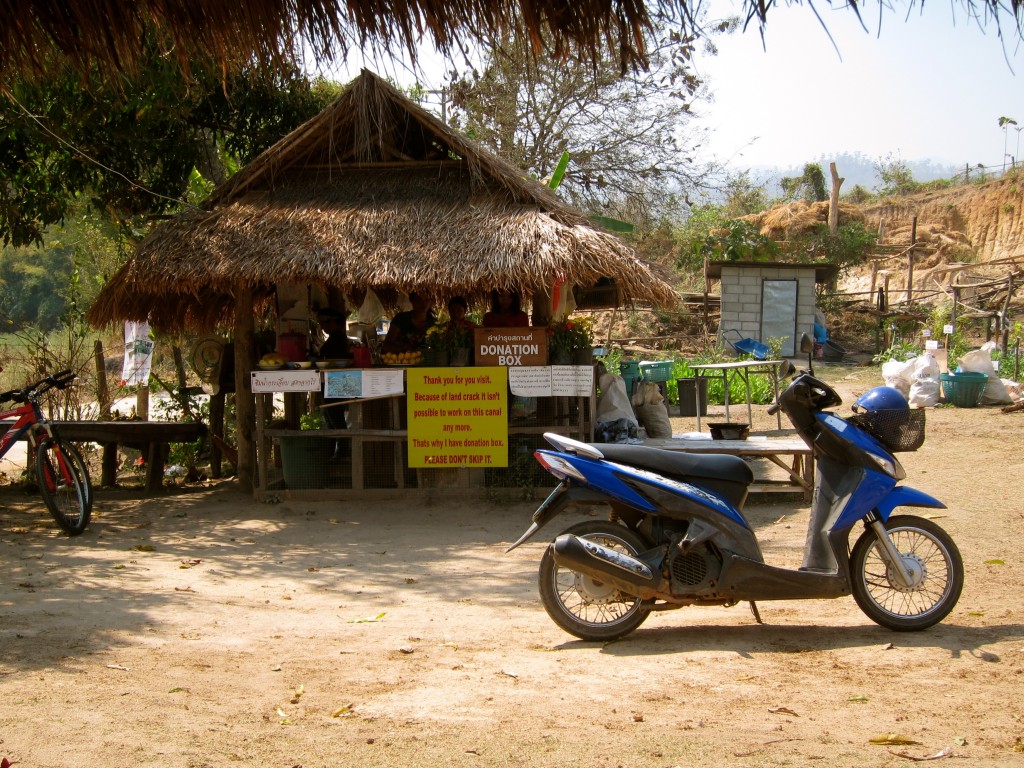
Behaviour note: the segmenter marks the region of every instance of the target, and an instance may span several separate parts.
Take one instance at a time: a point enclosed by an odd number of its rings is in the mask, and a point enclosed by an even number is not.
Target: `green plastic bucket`
[[[965,408],[976,407],[979,403],[986,387],[988,376],[982,373],[972,372],[960,372],[958,373],[944,373],[940,375],[942,389],[946,401],[956,406]]]

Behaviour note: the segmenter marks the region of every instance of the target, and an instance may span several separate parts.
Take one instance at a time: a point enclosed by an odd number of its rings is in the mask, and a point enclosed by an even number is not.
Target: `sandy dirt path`
[[[746,607],[690,609],[655,614],[631,637],[609,644],[580,642],[560,631],[545,615],[536,592],[536,570],[545,542],[575,519],[560,520],[546,535],[507,555],[505,549],[526,526],[535,504],[450,499],[255,503],[226,484],[150,500],[120,491],[98,491],[96,518],[83,536],[71,540],[58,533],[35,498],[9,488],[0,490],[0,753],[24,766],[391,766],[793,766],[826,765],[899,766],[948,750],[963,765],[1022,766],[1024,729],[1024,518],[1023,414],[1000,414],[997,409],[938,409],[930,412],[928,439],[921,451],[903,455],[909,483],[950,503],[931,515],[954,536],[964,555],[967,577],[962,600],[944,624],[921,634],[894,634],[871,623],[848,597],[833,601],[761,603],[762,626]],[[801,498],[757,502],[746,511],[772,563],[798,565],[808,510]],[[895,733],[914,744],[874,745],[871,739]],[[865,388],[854,372],[848,388]]]

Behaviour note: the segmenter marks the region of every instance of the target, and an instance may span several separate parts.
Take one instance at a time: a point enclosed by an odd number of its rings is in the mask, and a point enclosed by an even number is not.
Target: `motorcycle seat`
[[[753,472],[748,463],[738,456],[722,454],[691,454],[639,445],[603,443],[593,445],[607,460],[644,469],[677,479],[691,479],[717,480],[748,485],[753,482]]]

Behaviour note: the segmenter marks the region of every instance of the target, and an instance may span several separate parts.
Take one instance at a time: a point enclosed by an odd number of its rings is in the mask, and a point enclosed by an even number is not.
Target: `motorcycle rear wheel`
[[[852,593],[861,610],[877,624],[896,631],[914,631],[928,628],[944,619],[957,603],[963,586],[964,572],[961,556],[954,542],[941,527],[926,519],[910,515],[892,516],[885,524],[888,535],[903,559],[919,575],[916,583],[909,587],[903,586],[880,553],[877,536],[870,528],[861,535],[852,549],[850,560]]]
[[[650,613],[640,598],[624,593],[612,586],[567,568],[560,567],[555,563],[549,547],[542,558],[539,570],[539,591],[544,608],[554,623],[567,632],[586,641],[609,641],[628,635],[643,623]],[[649,548],[639,535],[621,525],[600,521],[587,521],[570,527],[562,533],[592,540],[599,544],[634,556]]]

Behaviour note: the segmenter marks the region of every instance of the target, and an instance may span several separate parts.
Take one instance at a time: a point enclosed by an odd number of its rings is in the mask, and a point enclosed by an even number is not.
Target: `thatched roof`
[[[96,67],[109,73],[131,70],[145,55],[146,46],[154,42],[188,72],[190,60],[213,61],[226,71],[252,61],[270,65],[298,61],[311,55],[320,63],[344,60],[353,45],[396,54],[403,50],[413,58],[425,39],[445,54],[517,34],[531,40],[539,52],[542,40],[549,41],[549,56],[572,50],[593,62],[604,49],[627,66],[644,62],[643,32],[654,24],[679,23],[682,32],[703,34],[699,20],[700,4],[694,0],[466,0],[455,3],[420,0],[387,3],[380,0],[66,0],[0,0],[0,89],[13,73],[25,74],[67,64],[86,76]],[[1019,35],[1020,29],[1000,30],[1002,0],[964,0],[967,16],[996,24],[999,42],[1007,32]],[[773,2],[744,0],[741,14],[747,23],[762,28]],[[1019,26],[1024,0],[1010,0],[1009,5]],[[862,4],[854,1],[845,5],[858,15]],[[808,1],[808,12],[818,13]]]
[[[527,294],[550,288],[557,276],[586,287],[607,276],[615,279],[625,300],[674,307],[677,294],[614,236],[600,230],[538,182],[524,178],[522,172],[458,134],[375,75],[364,71],[329,108],[281,140],[213,193],[204,209],[187,212],[154,228],[131,260],[107,283],[88,316],[95,325],[146,318],[154,327],[207,329],[228,321],[234,310],[233,295],[241,282],[253,287],[257,302],[272,295],[274,284],[287,282],[349,288],[372,287],[384,297],[418,289],[441,298],[457,294],[479,296],[493,288],[511,288]]]
[[[419,0],[386,3],[379,0],[103,0],[99,2],[36,0],[7,0],[0,3],[0,72],[5,82],[11,73],[39,72],[66,62],[85,75],[95,66],[110,73],[131,70],[143,57],[147,41],[153,41],[187,72],[191,60],[213,61],[226,70],[250,61],[274,65],[313,56],[320,62],[344,61],[351,47],[370,47],[377,51],[414,54],[427,40],[445,54],[514,34],[524,35],[538,46],[541,39],[550,41],[557,53],[572,48],[593,60],[603,48],[629,65],[643,57],[642,31],[650,25],[650,9],[642,2],[629,0],[462,0],[456,3]],[[686,8],[686,0],[660,0],[651,7],[675,11]]]

